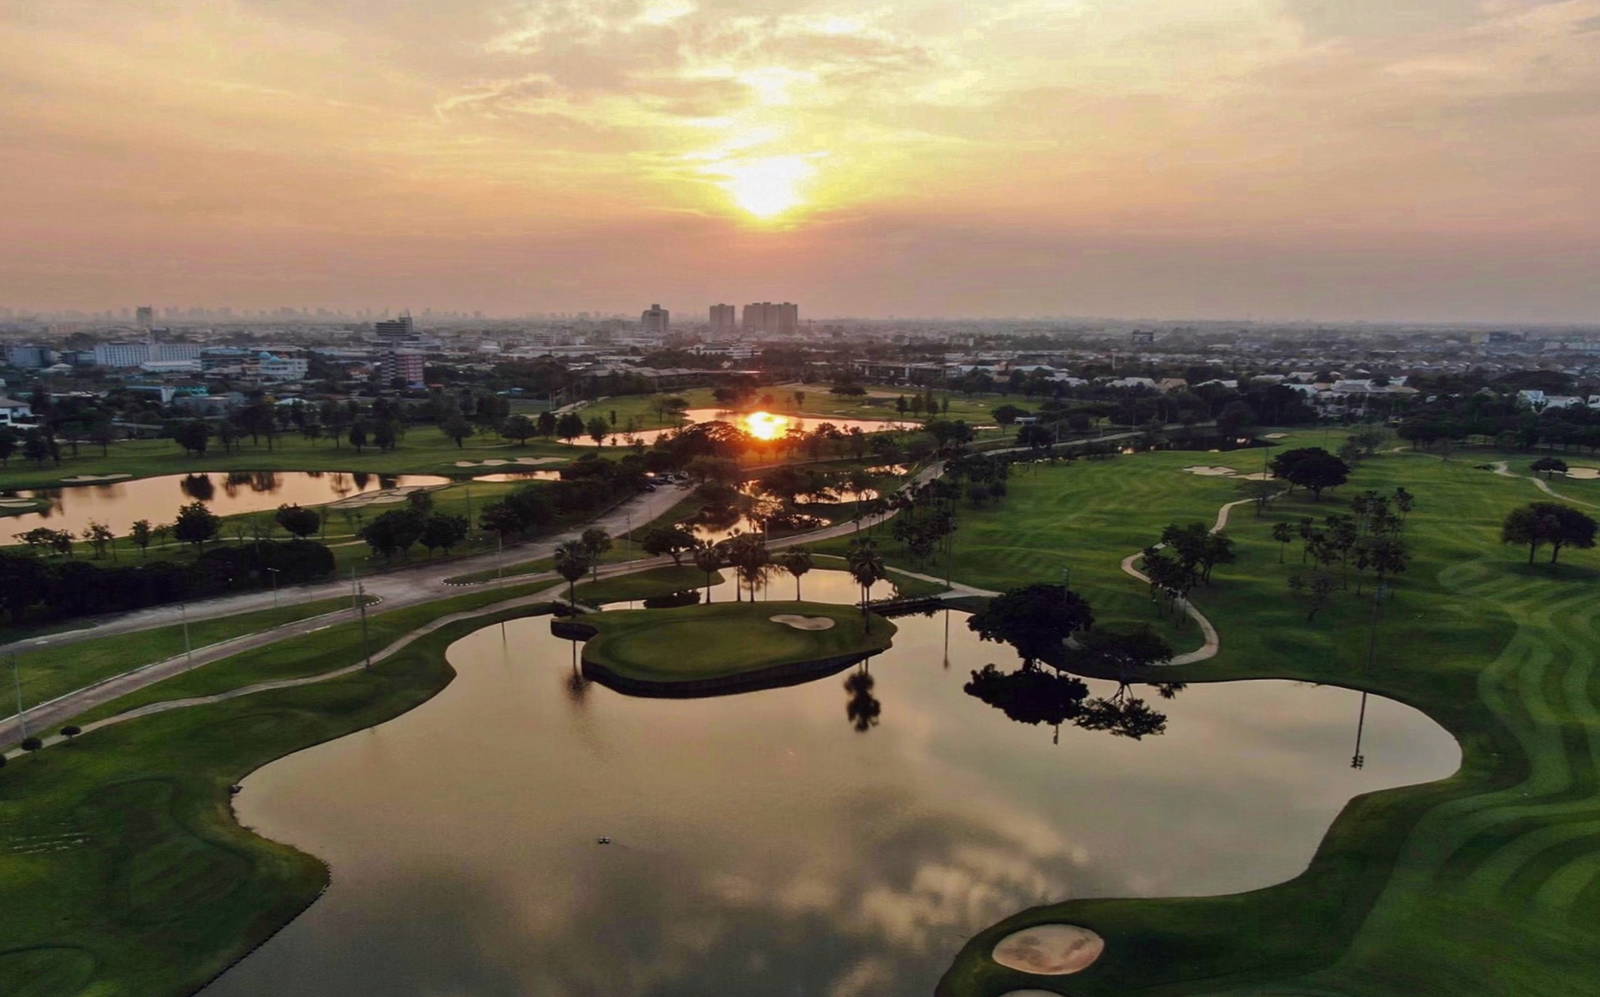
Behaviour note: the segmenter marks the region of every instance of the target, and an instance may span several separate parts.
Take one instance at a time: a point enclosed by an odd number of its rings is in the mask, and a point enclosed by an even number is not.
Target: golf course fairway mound
[[[897,629],[888,619],[848,606],[800,602],[780,604],[793,613],[774,614],[774,602],[712,604],[665,609],[606,612],[552,623],[559,635],[584,639],[583,673],[622,692],[639,695],[700,696],[792,684],[833,673],[889,646]],[[819,621],[799,630],[776,616]]]

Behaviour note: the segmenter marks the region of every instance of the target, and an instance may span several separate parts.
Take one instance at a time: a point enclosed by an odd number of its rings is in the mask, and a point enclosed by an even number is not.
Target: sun
[[[751,412],[743,418],[745,432],[757,439],[770,441],[783,436],[787,431],[790,420],[786,417],[762,411]]]
[[[757,218],[770,219],[785,213],[801,205],[805,200],[803,184],[814,175],[814,168],[807,158],[799,155],[783,155],[726,162],[720,165],[718,171],[722,176],[720,184],[743,210]]]

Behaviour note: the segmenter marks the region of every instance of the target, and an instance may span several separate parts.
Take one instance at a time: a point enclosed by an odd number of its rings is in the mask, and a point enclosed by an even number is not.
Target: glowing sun
[[[804,203],[803,185],[816,172],[807,158],[799,155],[785,155],[727,162],[721,165],[719,171],[723,176],[720,184],[743,210],[758,218],[774,218]]]
[[[756,439],[765,440],[773,440],[785,435],[790,421],[786,416],[776,415],[763,411],[757,411],[743,417],[745,432]]]

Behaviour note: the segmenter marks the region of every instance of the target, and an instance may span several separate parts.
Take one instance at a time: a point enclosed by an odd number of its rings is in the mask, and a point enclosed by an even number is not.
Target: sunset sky
[[[795,299],[807,315],[1076,315],[1545,321],[1600,320],[1600,0],[901,0],[877,4],[821,0],[113,0],[0,4],[0,306],[99,308],[152,304],[636,311],[655,301],[695,319],[715,300]]]

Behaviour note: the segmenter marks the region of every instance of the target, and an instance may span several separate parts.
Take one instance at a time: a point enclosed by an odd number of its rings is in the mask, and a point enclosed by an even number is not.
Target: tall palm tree
[[[713,543],[703,540],[697,540],[691,555],[694,565],[706,575],[706,599],[708,605],[711,601],[711,577],[723,564],[722,551]]]
[[[812,555],[802,547],[794,547],[780,553],[776,559],[777,563],[794,577],[796,585],[796,601],[801,601],[801,576],[811,570],[814,566]]]
[[[848,571],[861,589],[861,606],[863,617],[867,615],[868,597],[871,586],[887,577],[886,565],[877,551],[876,543],[869,538],[860,538],[851,542],[847,558]]]
[[[555,569],[569,584],[569,603],[575,604],[575,581],[583,577],[590,569],[592,561],[589,549],[582,541],[572,540],[558,545],[554,553]]]

